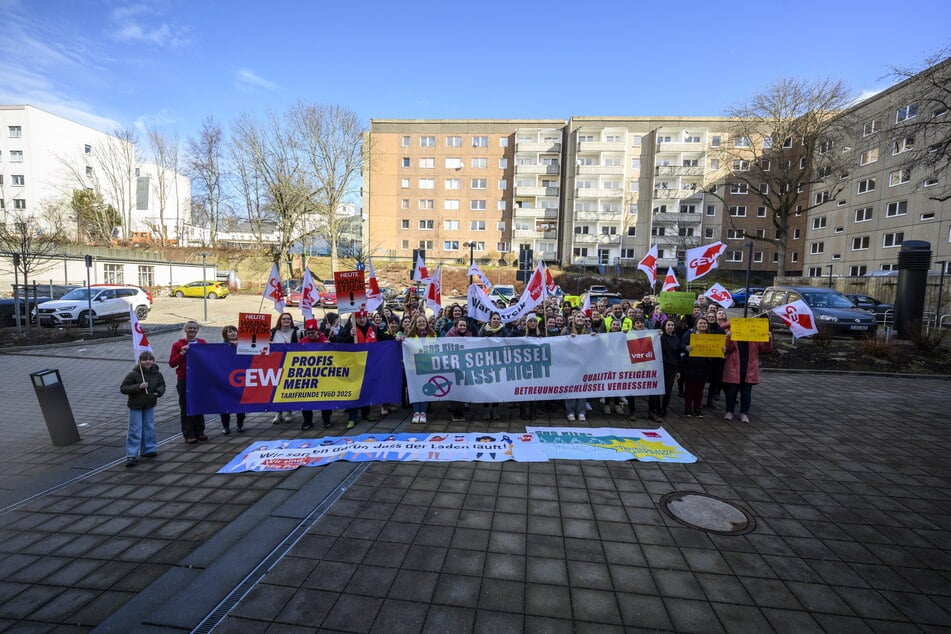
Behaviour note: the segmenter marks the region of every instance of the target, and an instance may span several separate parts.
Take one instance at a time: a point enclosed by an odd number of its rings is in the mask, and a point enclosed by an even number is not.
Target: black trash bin
[[[54,446],[66,446],[81,440],[75,420],[58,369],[46,369],[30,373],[32,383]]]

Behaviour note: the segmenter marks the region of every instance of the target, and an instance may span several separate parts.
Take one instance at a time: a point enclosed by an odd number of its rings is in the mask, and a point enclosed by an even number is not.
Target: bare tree
[[[158,219],[157,226],[152,229],[157,229],[161,243],[165,247],[169,241],[166,219],[167,205],[174,195],[175,204],[178,205],[177,179],[178,175],[176,170],[179,160],[179,147],[177,137],[166,135],[153,125],[147,131],[152,160],[156,170],[156,177],[152,189],[157,199],[158,209]]]
[[[4,268],[15,270],[22,283],[27,283],[32,277],[53,267],[58,262],[51,257],[58,252],[67,239],[55,224],[51,227],[34,214],[24,211],[12,211],[6,215],[4,223],[0,223],[0,251],[10,257],[14,266],[8,267],[4,257]]]
[[[225,176],[222,162],[225,151],[225,139],[221,126],[210,116],[204,120],[197,137],[188,139],[187,164],[193,180],[193,199],[200,200],[205,211],[210,245],[215,245],[221,218]]]
[[[137,137],[133,129],[116,129],[112,135],[96,146],[93,151],[93,158],[96,168],[92,174],[96,184],[95,191],[103,194],[104,198],[112,203],[123,220],[125,238],[129,238],[132,227],[132,212],[134,207],[137,172],[140,162],[136,147]]]
[[[265,224],[274,222],[274,217],[267,205],[267,189],[263,178],[252,162],[248,160],[242,146],[232,142],[231,147],[231,160],[233,167],[233,178],[237,191],[237,195],[243,203],[244,213],[236,213],[241,219],[247,222],[251,233],[258,241],[262,240]]]
[[[907,83],[909,91],[901,93],[909,109],[906,118],[897,125],[902,135],[914,139],[914,149],[906,154],[906,159],[902,165],[905,169],[915,170],[923,177],[917,180],[920,186],[939,173],[948,171],[951,166],[951,43],[925,58],[922,67],[892,68],[893,77]],[[935,188],[929,198],[939,201],[951,200],[951,183],[946,179],[939,179],[944,185]]]
[[[293,246],[305,234],[305,216],[312,207],[311,198],[311,188],[301,160],[296,132],[287,117],[280,117],[269,111],[263,120],[258,120],[247,114],[241,116],[233,123],[232,136],[236,152],[253,167],[255,175],[263,189],[266,211],[273,216],[279,228],[275,257],[282,262],[287,260]]]
[[[841,178],[848,170],[848,158],[836,144],[834,128],[835,117],[850,101],[849,91],[842,82],[825,79],[811,82],[792,78],[782,78],[728,109],[730,139],[726,139],[708,155],[708,159],[721,161],[718,182],[706,192],[728,205],[732,194],[742,195],[766,208],[775,231],[772,235],[745,237],[774,245],[778,252],[777,276],[785,275],[786,257],[790,235],[790,222],[796,213],[805,213],[818,204],[836,200],[844,188]],[[817,194],[810,200],[803,194],[811,191]]]
[[[338,270],[338,244],[345,229],[352,224],[352,216],[340,213],[347,199],[355,199],[359,194],[358,183],[363,163],[365,123],[350,109],[337,105],[308,104],[301,102],[291,109],[289,117],[298,134],[298,139],[307,180],[312,188],[309,211],[312,216],[306,235],[323,235],[330,244],[331,265],[333,270]]]

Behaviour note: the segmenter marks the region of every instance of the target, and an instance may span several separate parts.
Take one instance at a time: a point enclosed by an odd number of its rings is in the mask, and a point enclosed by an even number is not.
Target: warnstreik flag
[[[679,287],[679,283],[676,278],[672,267],[668,267],[668,270],[663,284],[662,291],[671,291]]]
[[[437,316],[441,309],[441,264],[427,281],[425,292],[425,298],[427,305]]]
[[[269,277],[264,289],[263,295],[264,299],[269,299],[273,302],[275,310],[279,313],[285,312],[285,299],[282,287],[277,263],[274,263]]]
[[[686,255],[687,283],[702,277],[714,269],[718,267],[717,259],[726,249],[726,245],[720,241],[687,250]]]
[[[383,303],[382,293],[377,279],[375,275],[375,271],[371,261],[368,257],[367,263],[369,276],[368,283],[366,310],[369,312],[375,312]]]
[[[640,261],[638,265],[638,269],[644,272],[647,276],[652,289],[656,283],[656,264],[658,257],[658,250],[657,245],[653,245],[645,256]]]
[[[474,276],[478,276],[482,282],[484,287],[487,293],[491,288],[492,284],[488,277],[481,271],[477,264],[473,263],[470,267],[468,271],[467,275],[471,277]]]
[[[426,267],[421,254],[417,254],[417,259],[411,279],[414,281],[424,281],[429,279],[430,275]]]
[[[728,290],[718,283],[714,283],[704,294],[704,295],[724,308],[730,308],[734,303],[732,296]]]
[[[317,290],[309,268],[305,268],[302,284],[301,291],[300,308],[305,320],[309,320],[313,319],[313,307],[317,297]]]
[[[133,356],[134,360],[138,363],[139,355],[143,352],[149,352],[154,354],[148,338],[144,332],[135,312],[135,308],[130,305],[130,323],[132,332]]]
[[[801,300],[795,301],[772,309],[772,312],[779,316],[789,329],[795,338],[800,338],[818,333],[814,316],[810,308]]]

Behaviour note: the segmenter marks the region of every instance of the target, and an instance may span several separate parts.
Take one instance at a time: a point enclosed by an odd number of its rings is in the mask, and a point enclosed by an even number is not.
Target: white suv
[[[36,308],[38,324],[51,326],[75,323],[84,326],[97,321],[129,319],[130,305],[134,307],[138,320],[145,320],[151,308],[147,296],[139,287],[123,286],[106,287],[78,288],[64,295],[61,299],[42,303]],[[91,298],[92,314],[88,313]]]

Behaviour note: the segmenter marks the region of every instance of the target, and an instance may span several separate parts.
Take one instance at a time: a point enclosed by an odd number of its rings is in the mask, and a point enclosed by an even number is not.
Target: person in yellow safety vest
[[[633,328],[633,321],[625,316],[621,304],[615,304],[604,318],[605,326],[607,331],[611,332],[611,323],[615,320],[620,320],[621,324],[621,331],[625,332]]]

